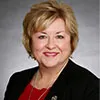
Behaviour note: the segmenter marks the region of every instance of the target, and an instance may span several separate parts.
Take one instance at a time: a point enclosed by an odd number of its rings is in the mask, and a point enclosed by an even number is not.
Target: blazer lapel
[[[71,97],[70,95],[71,94],[70,91],[71,93],[70,84],[67,83],[69,83],[68,79],[70,71],[70,60],[69,62],[64,69],[60,75],[51,88],[46,98],[44,99],[47,100],[67,100],[65,99],[70,100],[69,99],[71,100],[70,96]],[[63,98],[68,97],[66,99]]]

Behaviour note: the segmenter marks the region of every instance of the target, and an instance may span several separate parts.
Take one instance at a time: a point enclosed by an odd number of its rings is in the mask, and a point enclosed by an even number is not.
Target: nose
[[[55,43],[54,38],[48,38],[48,40],[46,46],[49,50],[50,48],[50,50],[55,48],[56,47]]]

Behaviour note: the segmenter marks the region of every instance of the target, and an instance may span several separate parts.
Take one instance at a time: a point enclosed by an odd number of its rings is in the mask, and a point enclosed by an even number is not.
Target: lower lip
[[[52,53],[44,52],[43,54],[48,57],[54,57],[58,55],[58,53]]]

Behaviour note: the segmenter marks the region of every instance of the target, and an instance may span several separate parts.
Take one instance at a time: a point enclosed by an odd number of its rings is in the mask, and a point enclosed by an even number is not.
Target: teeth
[[[56,55],[56,53],[45,53],[48,55]]]
[[[50,52],[45,52],[44,54],[47,56],[56,56],[57,54],[58,53]]]

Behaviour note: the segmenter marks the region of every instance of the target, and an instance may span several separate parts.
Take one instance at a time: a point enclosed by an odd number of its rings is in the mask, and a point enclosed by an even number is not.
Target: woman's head
[[[72,8],[68,5],[64,3],[58,2],[55,0],[49,0],[38,4],[34,4],[29,12],[27,13],[23,22],[23,43],[28,53],[31,57],[34,57],[33,53],[32,55],[31,42],[31,38],[33,34],[34,36],[34,33],[43,31],[44,30],[49,27],[49,25],[53,22],[58,18],[60,18],[64,20],[65,24],[66,31],[69,32],[70,36],[71,53],[72,54],[76,47],[78,42],[78,32],[76,19],[73,12]]]

